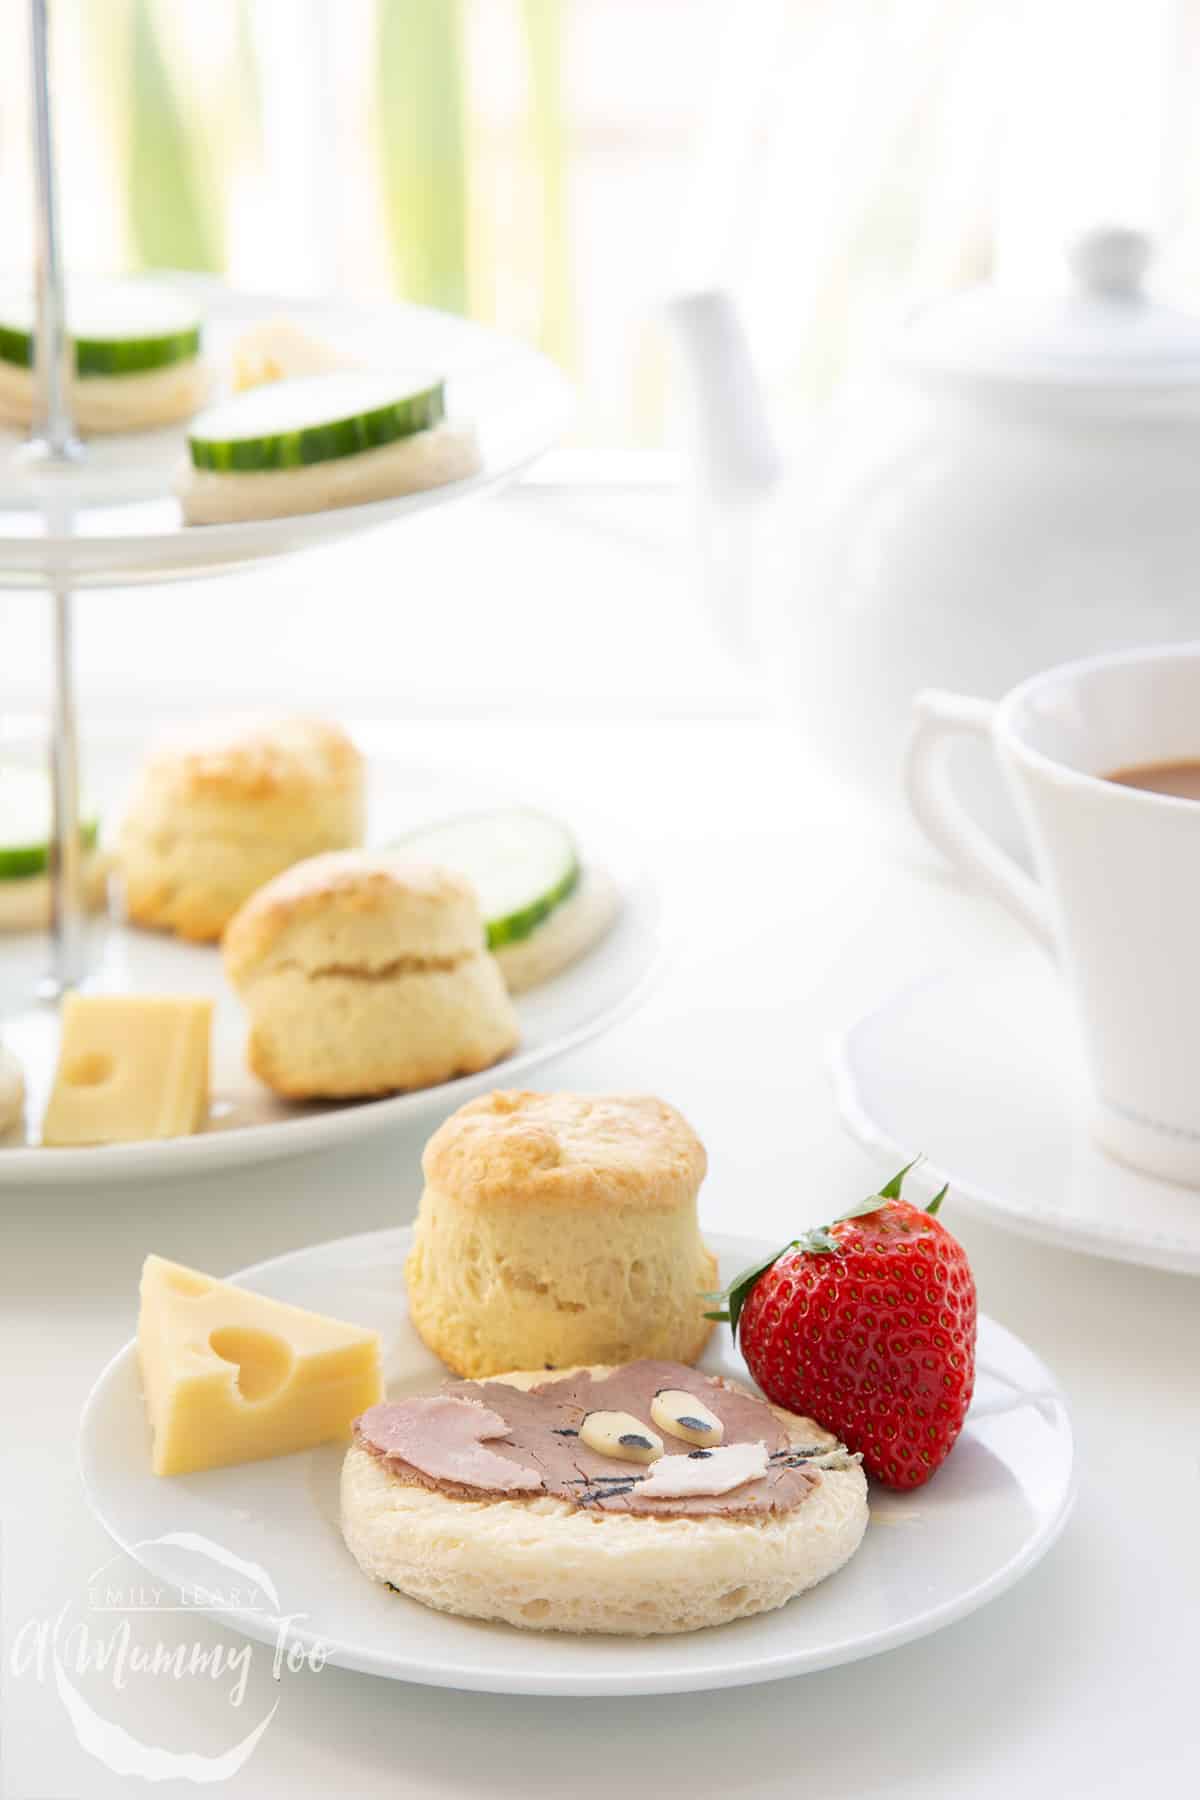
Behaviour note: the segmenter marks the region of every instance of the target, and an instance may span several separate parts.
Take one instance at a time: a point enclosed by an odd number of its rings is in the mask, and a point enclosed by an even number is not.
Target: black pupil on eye
[[[707,1429],[707,1422],[696,1417],[688,1415],[683,1415],[678,1418],[677,1423],[683,1426],[691,1429],[702,1430]]]
[[[650,1448],[649,1440],[643,1435],[632,1433],[625,1433],[620,1436],[618,1440],[620,1444],[631,1447]]]

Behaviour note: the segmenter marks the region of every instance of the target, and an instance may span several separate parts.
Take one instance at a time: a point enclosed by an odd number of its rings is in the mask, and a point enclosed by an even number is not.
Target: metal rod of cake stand
[[[58,224],[48,36],[47,0],[30,0],[33,147],[35,183],[35,270],[36,304],[32,453],[46,466],[66,469],[80,457],[69,395],[65,297]],[[53,696],[51,770],[53,798],[53,830],[50,861],[54,958],[46,990],[57,995],[77,985],[83,977],[85,909],[82,850],[79,829],[79,767],[72,646],[72,593],[68,567],[55,576],[52,586]]]
[[[82,847],[79,826],[79,759],[72,662],[72,597],[69,589],[56,585],[52,594],[54,699],[52,723],[51,770],[53,797],[53,841],[51,861],[53,960],[45,990],[56,996],[79,985],[86,971],[85,940],[86,912]]]

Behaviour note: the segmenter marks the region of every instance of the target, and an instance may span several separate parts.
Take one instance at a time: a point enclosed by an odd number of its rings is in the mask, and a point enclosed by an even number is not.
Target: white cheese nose
[[[665,1389],[655,1394],[651,1407],[651,1416],[654,1422],[663,1431],[698,1446],[709,1447],[720,1444],[723,1440],[724,1428],[722,1421],[697,1397],[685,1391]]]
[[[770,1467],[765,1442],[735,1443],[712,1450],[697,1458],[696,1452],[663,1456],[649,1476],[641,1478],[637,1493],[655,1498],[676,1498],[692,1495],[720,1495],[764,1476]]]
[[[664,1447],[661,1439],[643,1423],[631,1414],[620,1411],[594,1411],[585,1415],[579,1429],[580,1441],[596,1453],[622,1460],[642,1464],[652,1463],[663,1455]]]

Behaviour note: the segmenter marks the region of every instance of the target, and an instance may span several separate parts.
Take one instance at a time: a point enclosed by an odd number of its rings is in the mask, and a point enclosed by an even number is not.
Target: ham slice
[[[445,1394],[374,1405],[355,1422],[355,1431],[363,1445],[382,1457],[399,1459],[436,1481],[447,1481],[487,1492],[518,1492],[543,1489],[543,1472],[493,1452],[483,1441],[509,1437],[511,1428],[506,1420],[475,1399]]]

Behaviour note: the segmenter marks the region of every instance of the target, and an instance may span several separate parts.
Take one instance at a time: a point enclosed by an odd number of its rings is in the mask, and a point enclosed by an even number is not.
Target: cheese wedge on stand
[[[60,1051],[52,1090],[43,1120],[42,1141],[48,1146],[74,1146],[168,1138],[199,1132],[207,1122],[209,1109],[209,1056],[213,1002],[205,998],[69,994],[63,1003]]]
[[[138,1346],[147,1414],[153,1435],[153,1469],[157,1475],[174,1475],[287,1454],[345,1436],[354,1418],[382,1398],[379,1337],[374,1333],[226,1283],[150,1254],[141,1277]]]

